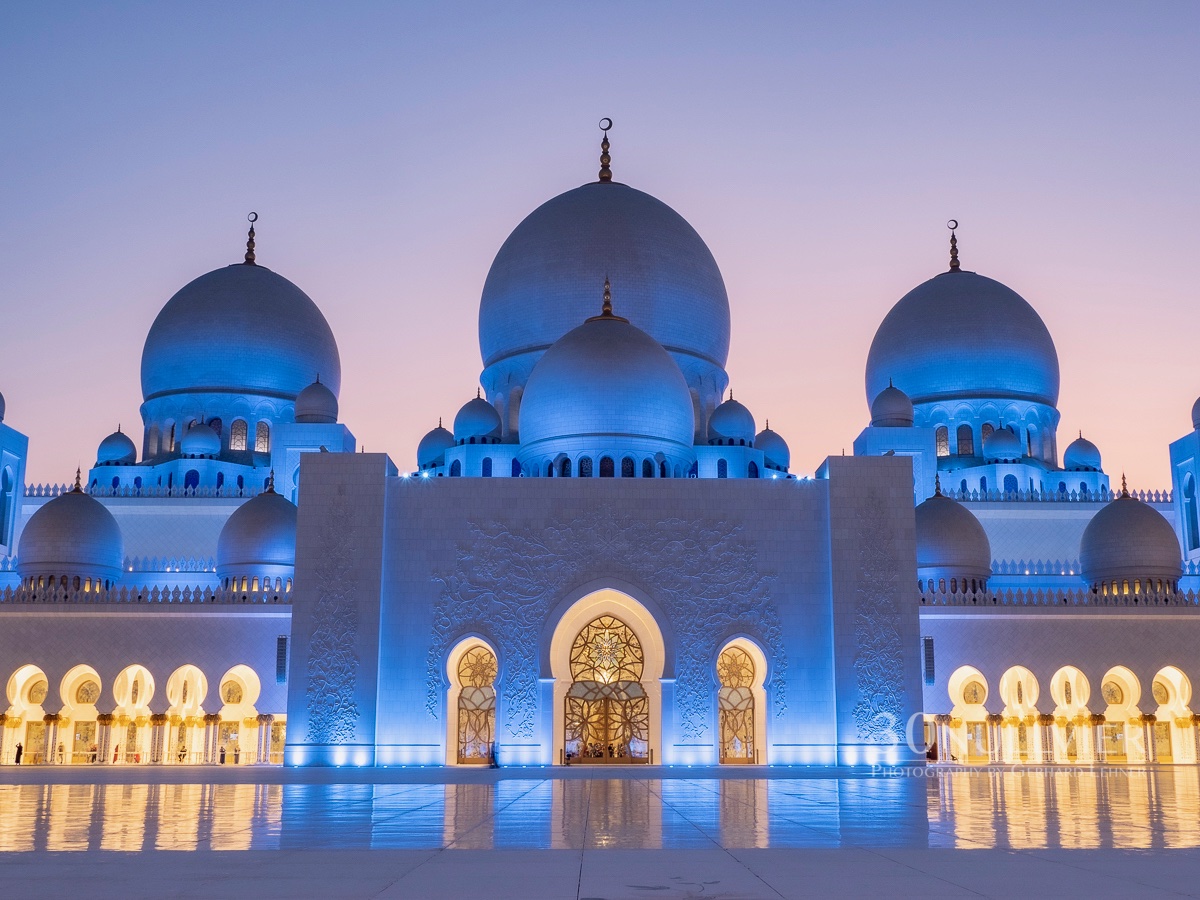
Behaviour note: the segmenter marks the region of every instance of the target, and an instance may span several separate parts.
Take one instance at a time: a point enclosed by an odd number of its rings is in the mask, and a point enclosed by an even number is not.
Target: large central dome
[[[673,354],[696,357],[723,370],[730,343],[730,313],[723,278],[711,253],[696,231],[674,210],[648,194],[619,183],[599,182],[584,185],[549,200],[526,217],[505,241],[494,260],[484,286],[479,315],[479,341],[485,368],[509,357],[531,352],[540,353],[594,312],[596,287],[607,275],[621,285],[622,313]]]
[[[866,376],[868,403],[893,383],[917,404],[960,399],[1018,399],[1056,406],[1059,390],[1059,367],[1055,347],[1046,326],[1030,304],[1004,284],[972,272],[952,271],[938,275],[913,289],[896,304],[881,323],[870,348]]]
[[[144,400],[168,395],[204,392],[259,395],[292,400],[317,377],[337,396],[340,385],[340,359],[333,334],[317,305],[295,284],[261,265],[236,264],[207,273],[184,286],[165,305],[151,327],[143,350],[141,373]]]

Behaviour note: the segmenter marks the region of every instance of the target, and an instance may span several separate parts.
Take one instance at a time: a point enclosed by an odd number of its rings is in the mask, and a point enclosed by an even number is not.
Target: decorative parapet
[[[922,606],[981,608],[1010,607],[1086,607],[1110,609],[1115,608],[1194,608],[1200,611],[1200,597],[1194,590],[1153,592],[1105,595],[1086,588],[1071,589],[1006,589],[975,592],[963,592],[919,591],[918,596]]]
[[[148,486],[121,485],[115,488],[96,484],[85,491],[93,497],[120,498],[250,498],[262,493],[260,488],[228,486],[169,487],[156,485]],[[61,484],[33,484],[25,486],[24,497],[56,497],[73,490],[73,485]]]
[[[1120,492],[1103,488],[1093,492],[1071,491],[1067,492],[1026,490],[1011,492],[996,490],[981,491],[977,490],[959,491],[954,490],[944,491],[950,497],[961,502],[1039,502],[1058,503],[1073,502],[1106,503],[1118,497]],[[1148,503],[1157,503],[1164,504],[1173,502],[1173,491],[1161,490],[1142,491],[1134,490],[1129,492],[1130,496]],[[951,479],[948,473],[944,483]]]
[[[1074,576],[1081,577],[1081,563],[1077,560],[992,560],[992,574],[998,576]],[[1200,576],[1200,560],[1186,561],[1181,562],[1181,576]]]
[[[243,605],[256,604],[291,605],[291,594],[280,591],[240,591],[217,589],[202,586],[175,588],[139,586],[115,586],[105,590],[84,591],[61,588],[0,588],[0,605],[43,605],[52,604],[75,605],[120,604],[234,604]]]
[[[215,558],[198,558],[192,557],[182,558],[136,557],[125,559],[123,563],[123,571],[127,572],[174,573],[215,573],[216,569]]]

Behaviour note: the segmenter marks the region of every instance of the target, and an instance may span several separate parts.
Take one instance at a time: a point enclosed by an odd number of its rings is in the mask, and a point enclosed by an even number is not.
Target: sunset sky
[[[294,281],[318,303],[336,334],[342,357],[341,417],[368,451],[387,450],[402,470],[411,469],[419,437],[474,395],[480,370],[476,308],[490,261],[511,229],[542,201],[596,177],[600,117],[610,115],[614,177],[672,205],[705,238],[726,278],[734,323],[728,370],[737,398],[791,442],[794,473],[810,474],[825,456],[842,452],[869,420],[862,374],[876,326],[901,295],[947,265],[946,219],[956,218],[963,266],[1007,283],[1037,308],[1056,341],[1062,371],[1060,451],[1080,429],[1101,448],[1106,471],[1144,489],[1169,487],[1167,444],[1191,429],[1190,409],[1200,392],[1200,294],[1194,262],[1200,243],[1200,4],[417,4],[347,2],[334,4],[8,4],[0,17],[0,302],[5,340],[0,375],[8,424],[30,435],[29,481],[67,481],[94,461],[97,442],[120,424],[141,444],[139,358],[153,316],[175,291],[200,273],[242,259],[247,211],[258,211],[258,261]],[[228,334],[228,354],[254,353],[255,334]]]

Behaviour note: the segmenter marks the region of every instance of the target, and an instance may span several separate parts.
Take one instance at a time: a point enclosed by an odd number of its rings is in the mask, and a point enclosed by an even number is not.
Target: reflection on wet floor
[[[636,848],[929,847],[1039,849],[1200,847],[1200,768],[1164,767],[1154,770],[1030,772],[984,770],[940,772],[930,777],[865,778],[506,780],[485,784],[191,784],[0,785],[0,851],[61,850],[215,850],[335,848],[568,849]]]

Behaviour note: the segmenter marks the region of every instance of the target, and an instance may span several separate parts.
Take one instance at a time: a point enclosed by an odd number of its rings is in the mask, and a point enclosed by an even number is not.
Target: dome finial
[[[616,321],[628,323],[629,320],[623,317],[615,315],[613,311],[610,281],[606,273],[604,282],[602,310],[600,315],[591,317],[585,321],[591,322],[599,320]]]
[[[81,468],[77,466],[77,470],[73,490],[74,493],[82,493],[81,478]]]
[[[272,467],[270,470],[266,488],[266,493],[275,493],[275,472]]]
[[[442,417],[439,416],[439,423],[438,427],[440,428],[444,427],[443,425],[443,421]]]
[[[728,400],[731,401],[734,399],[733,393],[733,389],[731,388],[730,387],[729,393]]]
[[[608,131],[612,128],[613,124],[612,119],[607,117],[600,120],[599,125],[604,134],[601,144],[601,149],[599,179],[600,183],[610,183],[612,180],[612,173],[610,167],[611,158],[609,154],[610,144],[608,138]]]
[[[1123,471],[1121,479],[1121,498],[1127,498],[1130,496],[1128,492],[1125,473]]]
[[[258,218],[258,214],[252,211],[248,214],[247,218],[250,223],[248,234],[244,263],[248,265],[256,265],[255,256],[255,233],[254,224]]]
[[[950,249],[950,271],[955,272],[961,271],[958,256],[956,229],[959,226],[957,220],[952,219],[947,222],[947,227],[951,230]]]
[[[477,390],[476,399],[480,399],[481,397],[481,388],[477,385]]]
[[[943,496],[941,488],[940,479],[940,473],[935,473],[935,496]]]

